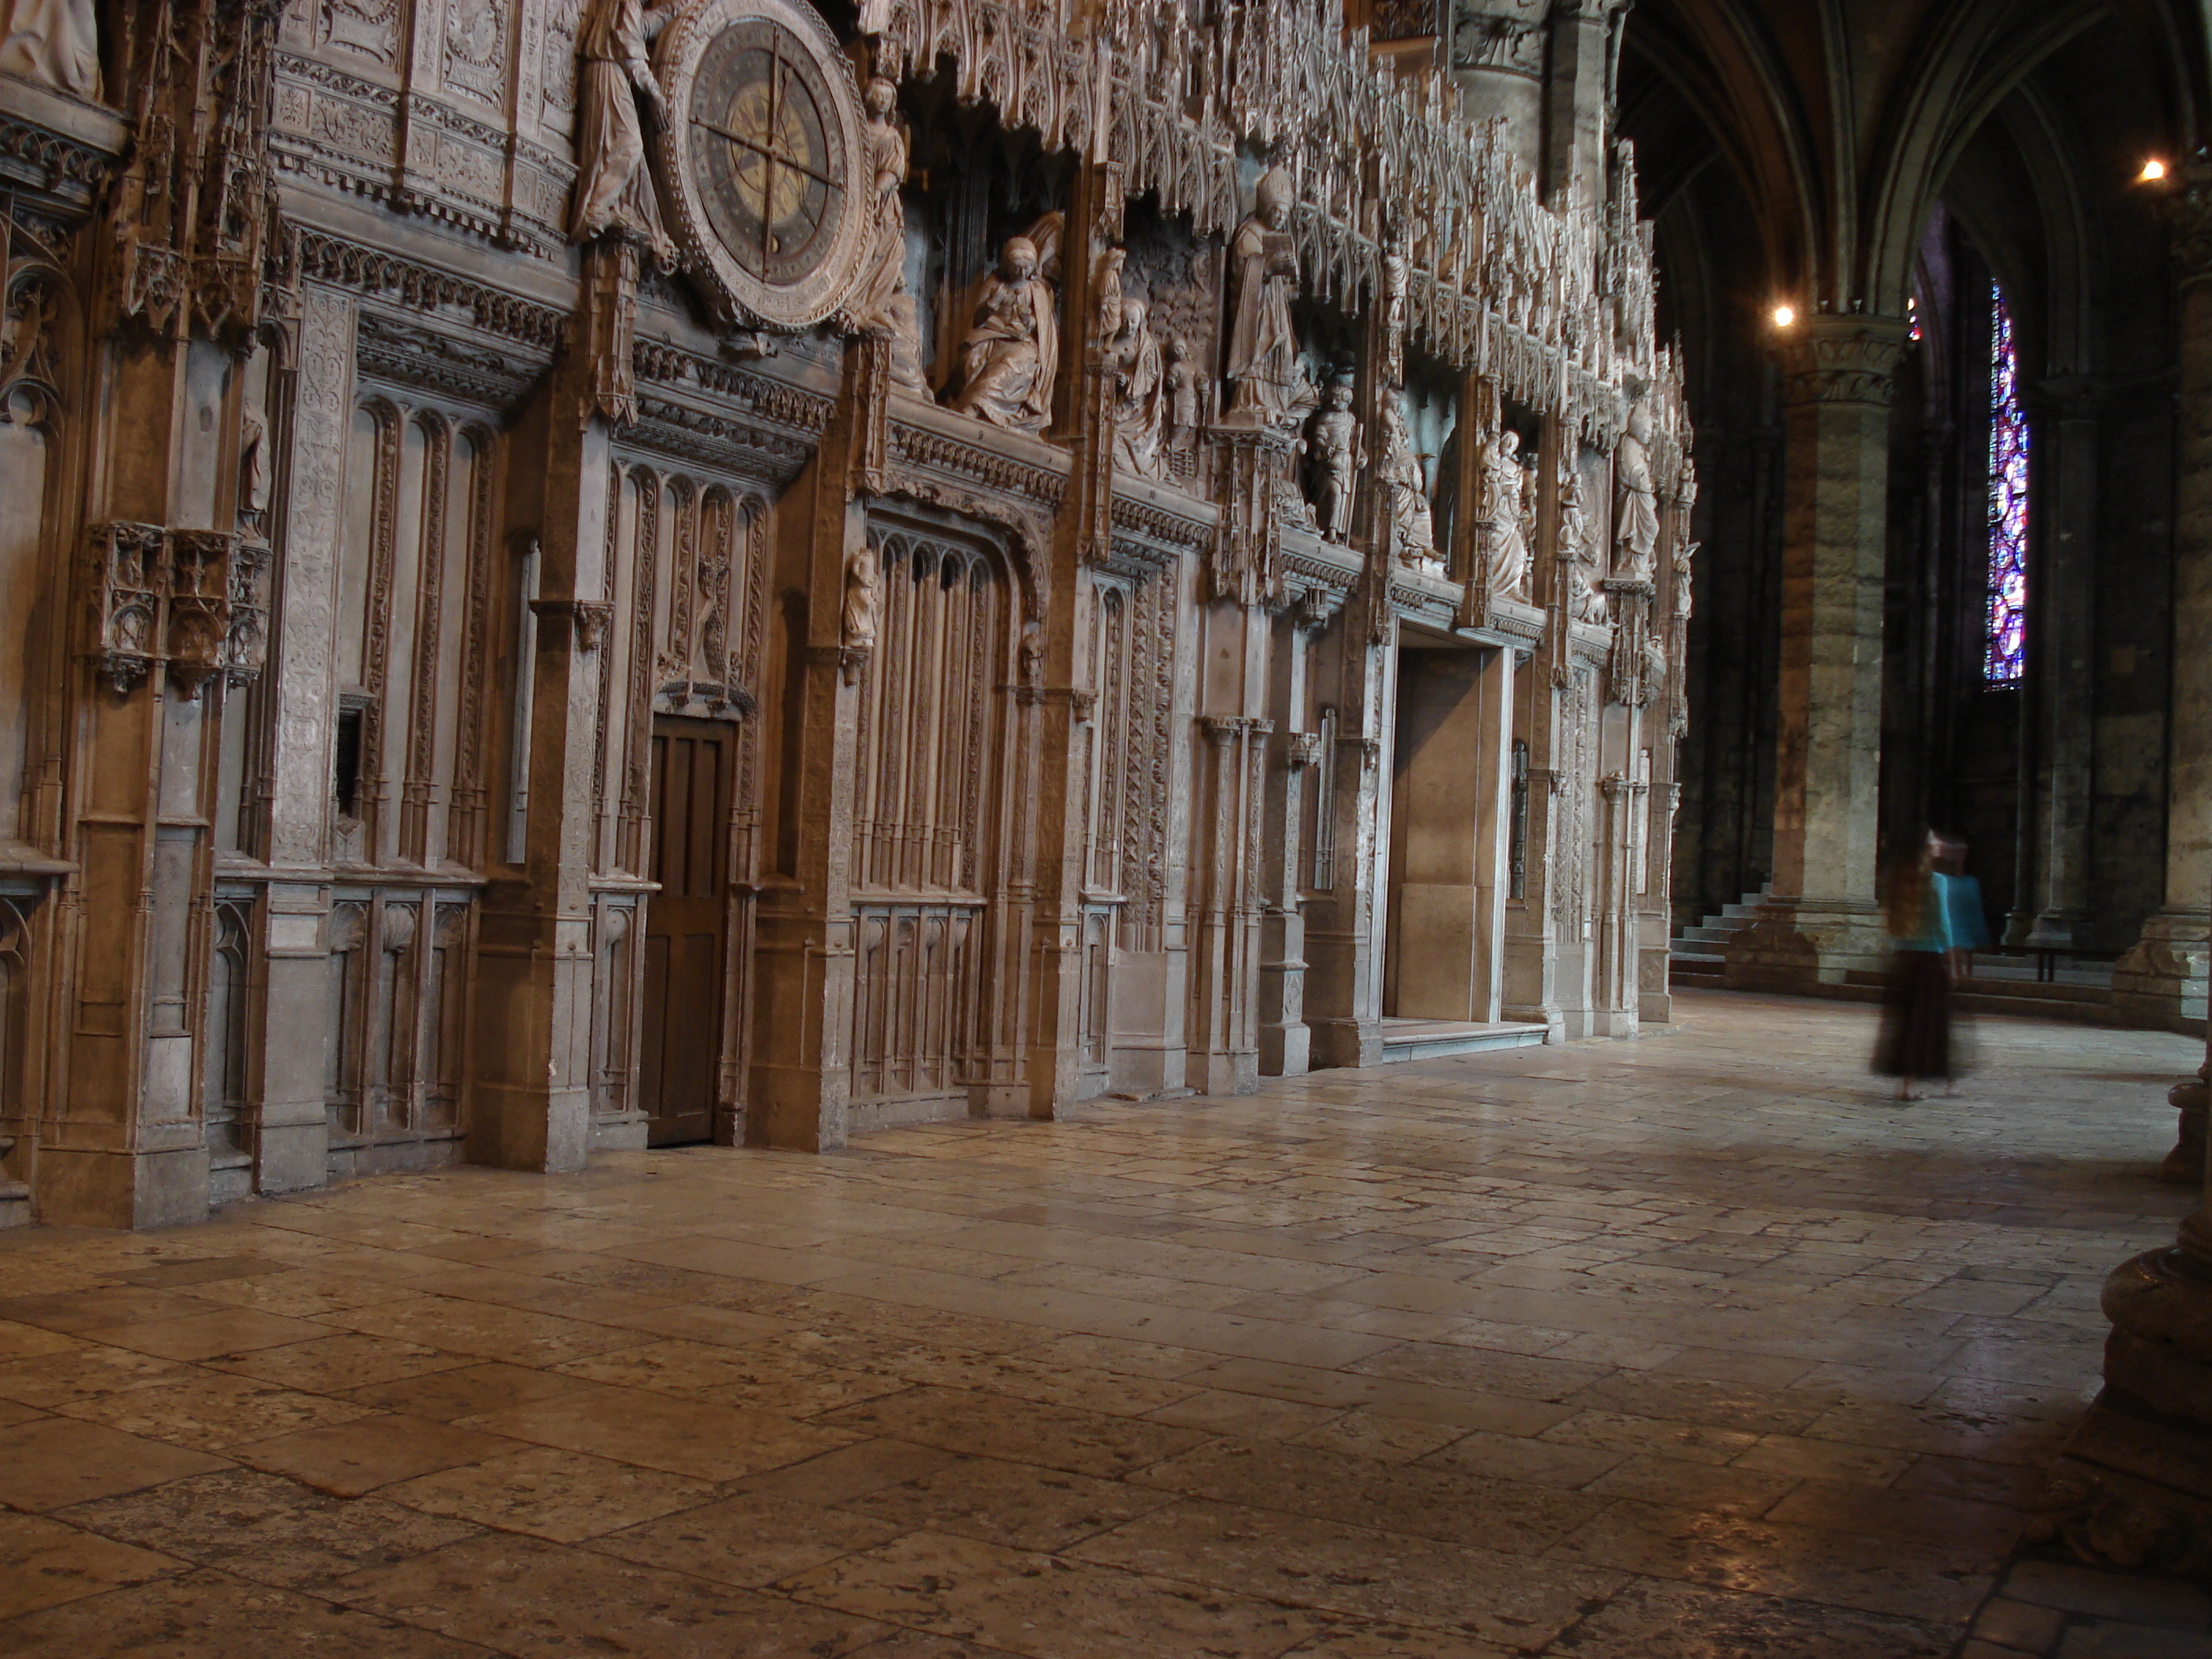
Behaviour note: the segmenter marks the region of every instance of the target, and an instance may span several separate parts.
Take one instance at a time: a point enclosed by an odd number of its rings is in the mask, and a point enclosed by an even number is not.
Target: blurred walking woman
[[[1957,979],[1966,975],[1972,951],[1988,941],[1979,915],[1978,884],[1956,872],[1964,854],[1963,844],[1948,841],[1931,831],[1890,872],[1884,896],[1887,927],[1896,951],[1887,993],[1875,1065],[1876,1073],[1898,1078],[1897,1097],[1904,1101],[1921,1098],[1917,1085],[1924,1079],[1950,1079],[1960,1068],[1954,1042],[1952,993]]]

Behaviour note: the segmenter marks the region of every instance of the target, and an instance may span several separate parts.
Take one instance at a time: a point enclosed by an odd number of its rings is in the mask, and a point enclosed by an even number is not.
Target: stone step
[[[1723,942],[1732,937],[1740,928],[1709,923],[1684,928],[1676,937],[1680,941],[1711,942]]]
[[[1427,1060],[1542,1044],[1547,1028],[1541,1024],[1460,1022],[1387,1017],[1381,1020],[1384,1063]]]

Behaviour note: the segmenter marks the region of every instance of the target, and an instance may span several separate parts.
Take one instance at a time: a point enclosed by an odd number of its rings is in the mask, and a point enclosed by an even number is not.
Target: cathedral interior
[[[0,1651],[53,1659],[862,1655],[882,1658],[2148,1659],[2212,1649],[2212,1280],[2205,1036],[2212,916],[2212,13],[2163,0],[0,0]],[[1958,1021],[1940,1095],[1866,1073],[1913,941],[1895,894],[1973,881],[1939,969]]]

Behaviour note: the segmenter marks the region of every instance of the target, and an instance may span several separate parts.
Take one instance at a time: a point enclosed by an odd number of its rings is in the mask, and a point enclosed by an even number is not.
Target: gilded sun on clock
[[[696,269],[739,319],[795,328],[822,319],[848,295],[866,252],[866,213],[852,198],[849,172],[861,143],[857,96],[848,66],[811,9],[778,0],[705,0],[665,31],[657,59],[673,116],[661,137],[662,159],[678,230]]]

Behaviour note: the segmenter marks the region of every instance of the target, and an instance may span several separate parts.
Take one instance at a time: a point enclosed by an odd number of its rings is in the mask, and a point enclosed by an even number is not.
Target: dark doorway
[[[728,909],[726,868],[733,727],[720,721],[663,716],[656,718],[653,735],[653,844],[649,876],[660,888],[647,902],[641,1091],[648,1121],[648,1144],[655,1146],[708,1140],[711,1133],[721,1043]]]

